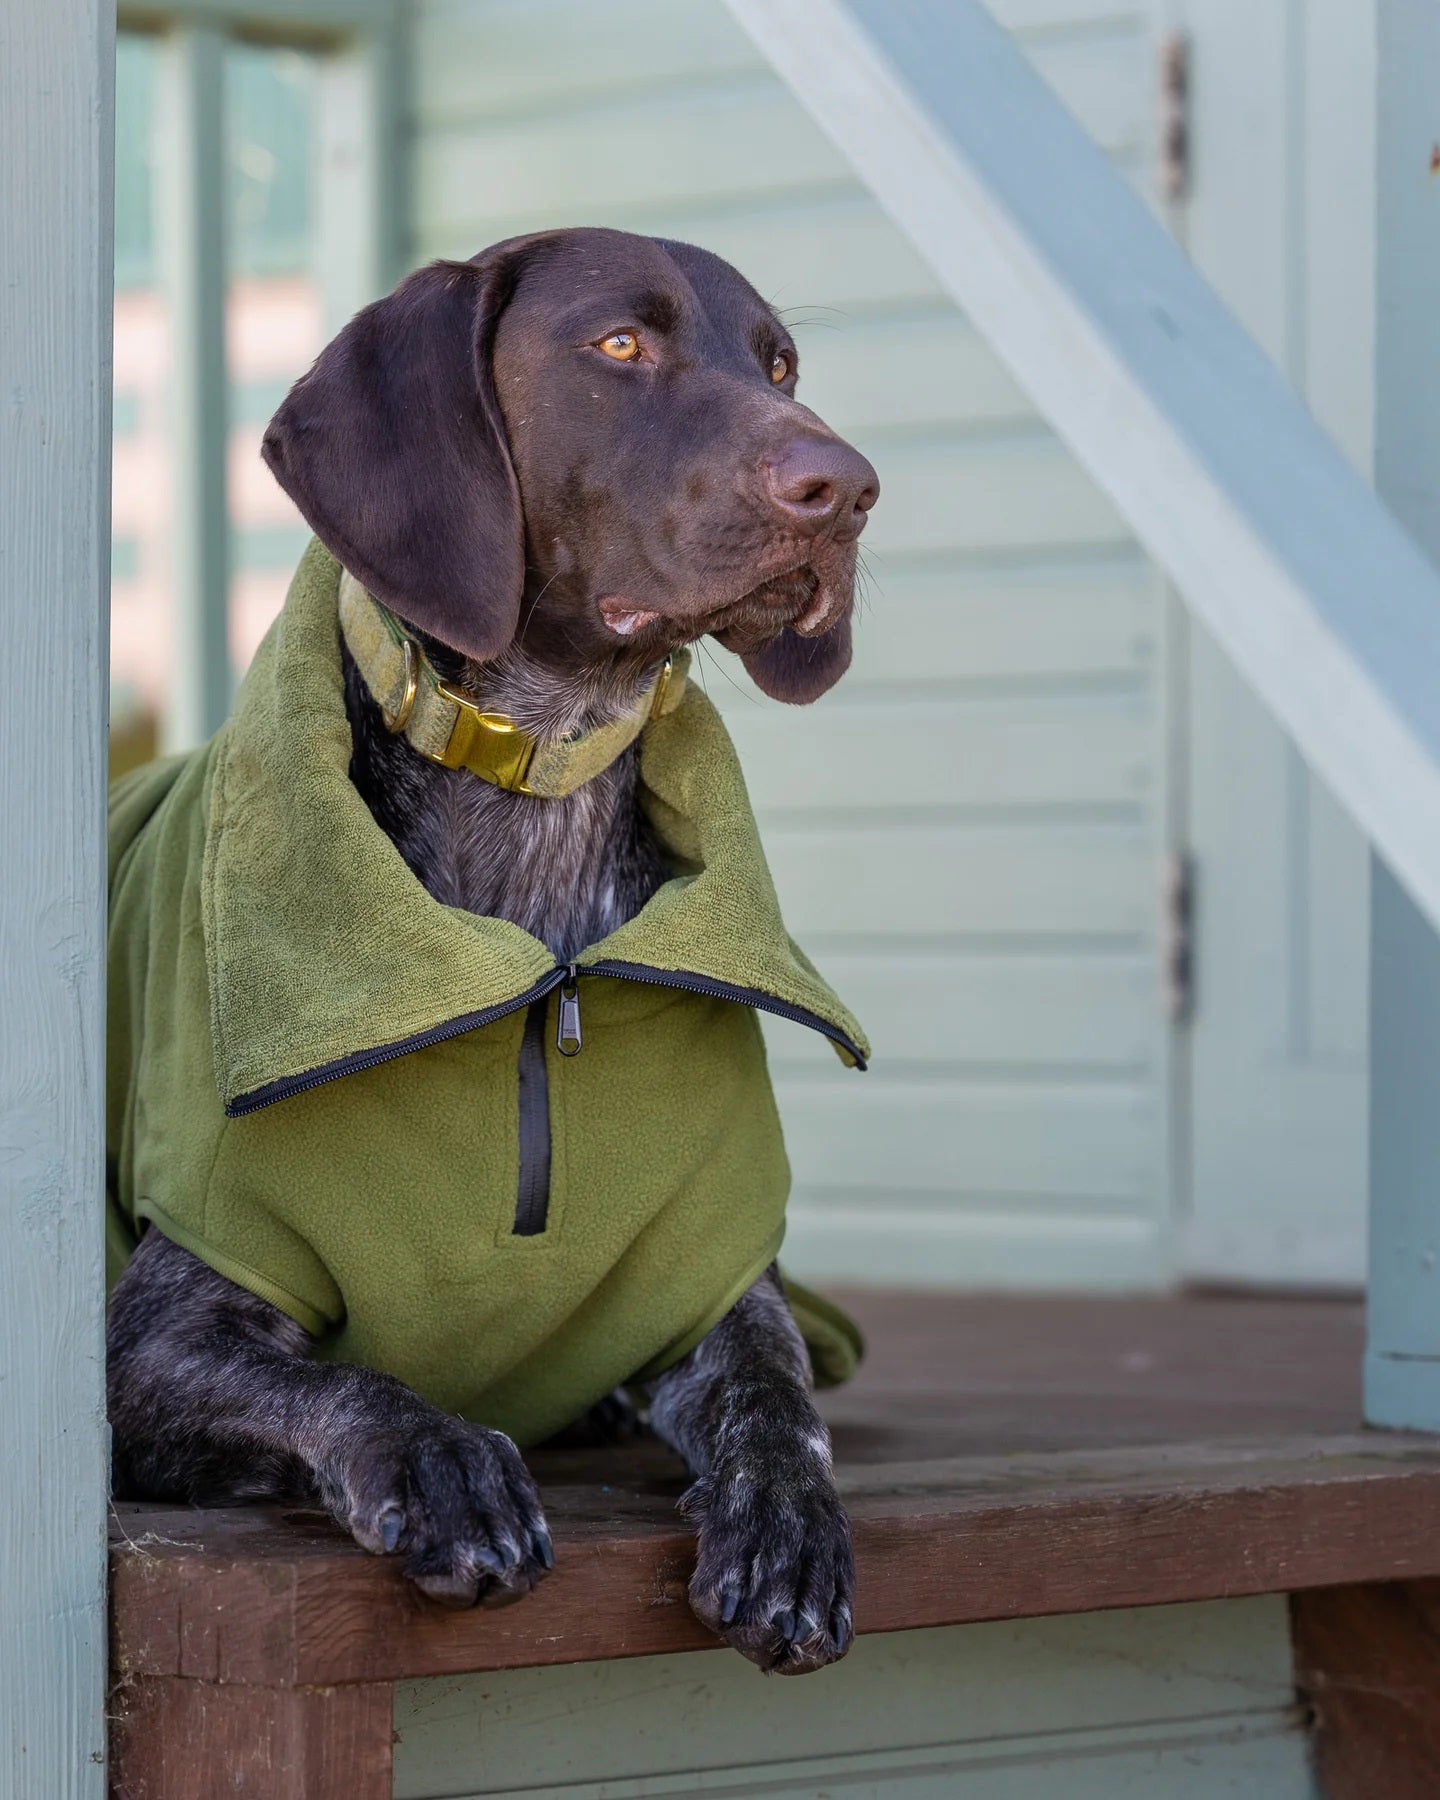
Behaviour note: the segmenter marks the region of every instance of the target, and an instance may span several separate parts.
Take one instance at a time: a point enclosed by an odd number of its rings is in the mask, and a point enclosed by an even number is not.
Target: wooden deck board
[[[1440,1575],[1440,1441],[1358,1428],[1359,1307],[1346,1302],[1209,1299],[1107,1301],[849,1296],[873,1344],[863,1378],[829,1399],[841,1481],[855,1525],[859,1571],[858,1628],[875,1631]],[[310,1687],[703,1648],[715,1642],[691,1617],[683,1599],[693,1548],[673,1509],[684,1482],[677,1463],[658,1444],[601,1451],[545,1451],[531,1458],[546,1498],[559,1556],[554,1576],[518,1608],[456,1615],[433,1607],[405,1584],[394,1562],[365,1556],[318,1514],[272,1507],[206,1512],[131,1504],[116,1507],[113,1574],[117,1674]]]

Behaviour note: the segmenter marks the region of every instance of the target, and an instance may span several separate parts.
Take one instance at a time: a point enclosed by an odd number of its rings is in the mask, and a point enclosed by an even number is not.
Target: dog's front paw
[[[342,1518],[363,1548],[375,1553],[405,1552],[405,1573],[425,1594],[451,1607],[500,1606],[522,1598],[552,1568],[553,1552],[537,1490],[515,1444],[501,1432],[437,1414],[436,1422],[413,1431],[399,1443],[362,1449],[345,1482]]]
[[[758,1479],[746,1470],[721,1468],[694,1484],[681,1502],[685,1513],[699,1522],[698,1564],[689,1588],[690,1604],[699,1619],[765,1672],[800,1675],[841,1659],[851,1646],[854,1566],[849,1523],[829,1475],[810,1471]]]

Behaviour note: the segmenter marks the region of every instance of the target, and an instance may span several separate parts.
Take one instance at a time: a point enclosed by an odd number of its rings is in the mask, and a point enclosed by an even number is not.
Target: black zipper
[[[567,969],[558,967],[531,988],[507,1002],[468,1013],[401,1040],[343,1057],[304,1073],[270,1082],[225,1104],[226,1116],[240,1117],[332,1081],[434,1045],[486,1025],[526,1007],[548,994],[567,979]]]
[[[856,1042],[819,1015],[777,999],[764,992],[685,971],[664,971],[622,961],[604,961],[587,965],[560,965],[529,989],[509,1001],[463,1015],[405,1039],[336,1060],[300,1075],[279,1079],[240,1096],[226,1105],[227,1116],[241,1117],[321,1085],[474,1030],[538,1002],[560,987],[570,990],[562,996],[557,1025],[558,1049],[566,1056],[577,1054],[581,1047],[577,980],[582,974],[600,974],[688,991],[747,1005],[814,1029],[843,1048],[862,1072],[868,1065]]]
[[[656,970],[648,966],[619,961],[602,961],[580,967],[581,974],[601,974],[689,991],[750,1006],[815,1030],[844,1049],[859,1070],[865,1071],[868,1063],[857,1044],[845,1033],[815,1013],[775,998],[764,992],[689,972]]]
[[[513,1230],[515,1236],[538,1236],[546,1229],[550,1186],[551,1142],[549,1087],[545,1043],[548,998],[541,997],[530,1004],[523,1032],[518,1067],[518,1185]]]

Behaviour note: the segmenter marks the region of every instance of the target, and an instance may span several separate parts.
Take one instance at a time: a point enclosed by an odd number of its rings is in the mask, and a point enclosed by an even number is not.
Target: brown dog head
[[[618,661],[641,666],[709,633],[742,656],[755,682],[777,699],[807,703],[828,689],[849,666],[856,542],[879,491],[873,467],[795,398],[796,347],[775,313],[728,263],[692,245],[586,228],[509,240],[464,263],[434,263],[356,316],[291,391],[265,435],[264,458],[323,542],[362,583],[407,622],[467,656],[486,661],[520,636],[528,652],[560,669]]]

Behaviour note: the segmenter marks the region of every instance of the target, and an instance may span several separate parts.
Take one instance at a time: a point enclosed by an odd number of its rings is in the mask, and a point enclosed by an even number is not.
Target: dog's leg
[[[660,1435],[682,1454],[696,1479],[681,1505],[699,1524],[698,1561],[688,1594],[698,1617],[763,1669],[785,1674],[804,1673],[839,1659],[852,1643],[853,1559],[849,1526],[833,1480],[828,1432],[812,1403],[809,1356],[773,1267],[689,1355],[658,1379],[652,1387],[652,1423]]]
[[[207,1505],[252,1499],[318,1498],[371,1553],[405,1551],[407,1575],[426,1593],[449,1605],[502,1604],[526,1594],[554,1561],[538,1494],[515,1445],[502,1433],[443,1414],[391,1377],[358,1366],[311,1360],[309,1337],[295,1321],[152,1230],[146,1233],[112,1296],[108,1332],[108,1382],[117,1492]]]

